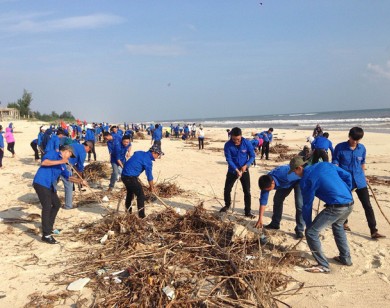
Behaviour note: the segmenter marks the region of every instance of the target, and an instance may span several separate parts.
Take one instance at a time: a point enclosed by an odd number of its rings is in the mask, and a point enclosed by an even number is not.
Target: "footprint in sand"
[[[380,268],[382,266],[382,262],[380,256],[376,255],[374,255],[372,260],[370,264],[367,266],[365,267],[368,268]]]
[[[385,274],[381,272],[376,273],[378,274],[378,277],[387,283],[390,284],[390,282],[389,277]]]

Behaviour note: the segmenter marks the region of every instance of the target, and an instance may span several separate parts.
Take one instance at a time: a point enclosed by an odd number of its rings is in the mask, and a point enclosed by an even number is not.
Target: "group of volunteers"
[[[359,127],[354,127],[349,130],[348,140],[339,144],[333,149],[332,144],[328,139],[329,135],[321,131],[311,140],[312,152],[307,147],[286,165],[279,166],[265,175],[260,176],[258,183],[260,190],[260,200],[259,217],[255,227],[279,230],[283,212],[283,204],[286,197],[294,190],[296,217],[295,233],[298,240],[305,236],[309,247],[317,264],[305,270],[315,273],[330,273],[329,263],[321,248],[319,233],[327,227],[331,226],[336,244],[339,250],[339,256],[335,256],[334,260],[340,264],[350,266],[352,262],[346,232],[351,230],[348,224],[348,217],[352,211],[354,203],[352,192],[355,191],[363,207],[372,239],[378,239],[386,237],[378,232],[374,211],[370,201],[365,174],[366,154],[366,149],[360,142],[364,135],[363,129]],[[245,216],[252,218],[256,217],[251,212],[250,176],[248,169],[256,158],[254,149],[249,140],[242,137],[242,132],[240,128],[236,127],[230,131],[230,140],[225,144],[224,151],[228,167],[225,184],[224,193],[225,206],[219,212],[227,212],[231,206],[231,191],[234,184],[238,179],[241,183],[244,194]],[[275,190],[273,201],[273,215],[270,223],[263,227],[263,219],[269,195],[271,190]],[[315,197],[324,202],[325,208],[312,221],[312,212],[313,202]],[[332,152],[332,162],[329,162],[328,149]]]
[[[349,267],[352,263],[346,232],[350,230],[348,219],[354,205],[353,192],[355,192],[363,207],[372,239],[378,239],[386,237],[378,232],[375,215],[370,201],[365,174],[366,149],[360,142],[365,134],[361,127],[350,128],[347,141],[337,144],[334,148],[327,134],[318,126],[309,141],[311,149],[307,146],[286,165],[282,165],[259,177],[258,184],[260,190],[259,215],[255,227],[277,230],[281,228],[284,200],[294,190],[295,208],[295,234],[297,239],[305,238],[317,264],[306,270],[310,272],[326,273],[330,271],[329,263],[322,250],[319,233],[330,225],[340,254],[334,260]],[[107,144],[112,170],[108,191],[112,191],[117,181],[122,180],[127,192],[125,204],[127,212],[132,212],[132,201],[136,196],[137,212],[140,218],[145,218],[145,198],[143,188],[139,179],[140,174],[145,171],[150,190],[154,193],[153,172],[153,161],[164,155],[162,148],[163,128],[161,124],[150,125],[151,145],[149,151],[137,151],[132,154],[131,147],[134,131],[125,125],[123,130],[114,125],[84,123],[82,129],[65,127],[41,126],[36,140],[31,143],[36,159],[41,158],[41,163],[33,181],[33,185],[42,206],[42,241],[51,244],[59,243],[53,237],[55,218],[61,206],[57,193],[57,188],[60,178],[64,185],[65,199],[64,209],[73,209],[72,200],[75,183],[80,189],[87,184],[83,175],[85,160],[91,161],[91,155],[96,161],[95,143],[103,139]],[[260,158],[269,159],[269,146],[273,138],[273,127],[255,135],[253,140],[243,138],[241,128],[235,127],[228,131],[228,140],[224,146],[224,152],[228,167],[224,188],[224,206],[219,212],[228,212],[232,207],[231,192],[234,185],[239,179],[244,193],[244,215],[252,219],[256,217],[251,210],[250,174],[249,169],[256,159],[256,152],[260,152]],[[273,199],[273,214],[269,224],[263,225],[265,211],[271,191],[275,191]],[[313,220],[311,213],[315,196],[324,203],[324,208]],[[4,150],[3,137],[0,133],[0,165]],[[6,130],[12,133],[12,125]]]

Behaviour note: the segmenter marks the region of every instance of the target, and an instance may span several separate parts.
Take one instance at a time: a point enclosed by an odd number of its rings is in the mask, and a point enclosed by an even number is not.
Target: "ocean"
[[[189,119],[178,121],[164,121],[162,125],[168,126],[172,123],[201,123],[205,127],[217,127],[230,128],[234,127],[247,128],[255,128],[268,129],[269,127],[286,129],[311,130],[319,123],[325,132],[327,130],[331,131],[348,130],[354,126],[361,126],[365,131],[376,132],[390,133],[390,108],[388,109],[374,109],[346,111],[320,112],[280,114],[251,116],[232,117],[197,119]]]

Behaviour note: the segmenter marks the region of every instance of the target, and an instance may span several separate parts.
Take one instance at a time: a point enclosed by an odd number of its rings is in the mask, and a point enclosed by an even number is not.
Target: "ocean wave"
[[[378,122],[389,123],[390,125],[390,118],[354,118],[352,119],[304,119],[290,120],[292,119],[286,120],[257,120],[245,121],[235,120],[213,121],[204,121],[203,123],[206,125],[250,125],[261,126],[264,124],[295,125],[301,126],[310,125],[308,124],[314,125],[318,124],[322,125],[325,123],[329,124],[334,123],[368,123],[373,122],[372,125],[378,124]]]

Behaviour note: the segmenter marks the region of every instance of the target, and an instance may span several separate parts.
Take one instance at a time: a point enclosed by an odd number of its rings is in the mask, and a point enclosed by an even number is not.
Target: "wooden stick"
[[[234,213],[235,207],[236,198],[236,194],[238,183],[239,178],[236,179],[235,187],[234,191],[233,204],[231,212]]]
[[[154,192],[151,193],[163,204],[166,208],[174,211],[174,208],[171,206],[167,204]]]
[[[95,197],[99,204],[102,204],[102,201],[98,195],[93,191],[91,187],[87,184],[86,187],[88,187],[90,191]],[[76,174],[80,179],[84,181],[84,180],[73,166],[69,163],[67,163],[71,168],[74,173],[76,173]]]
[[[390,221],[389,220],[383,211],[380,205],[379,204],[379,203],[372,188],[370,184],[368,182],[368,187],[369,187],[375,200],[378,207],[380,211],[386,220],[389,225],[390,225]]]

